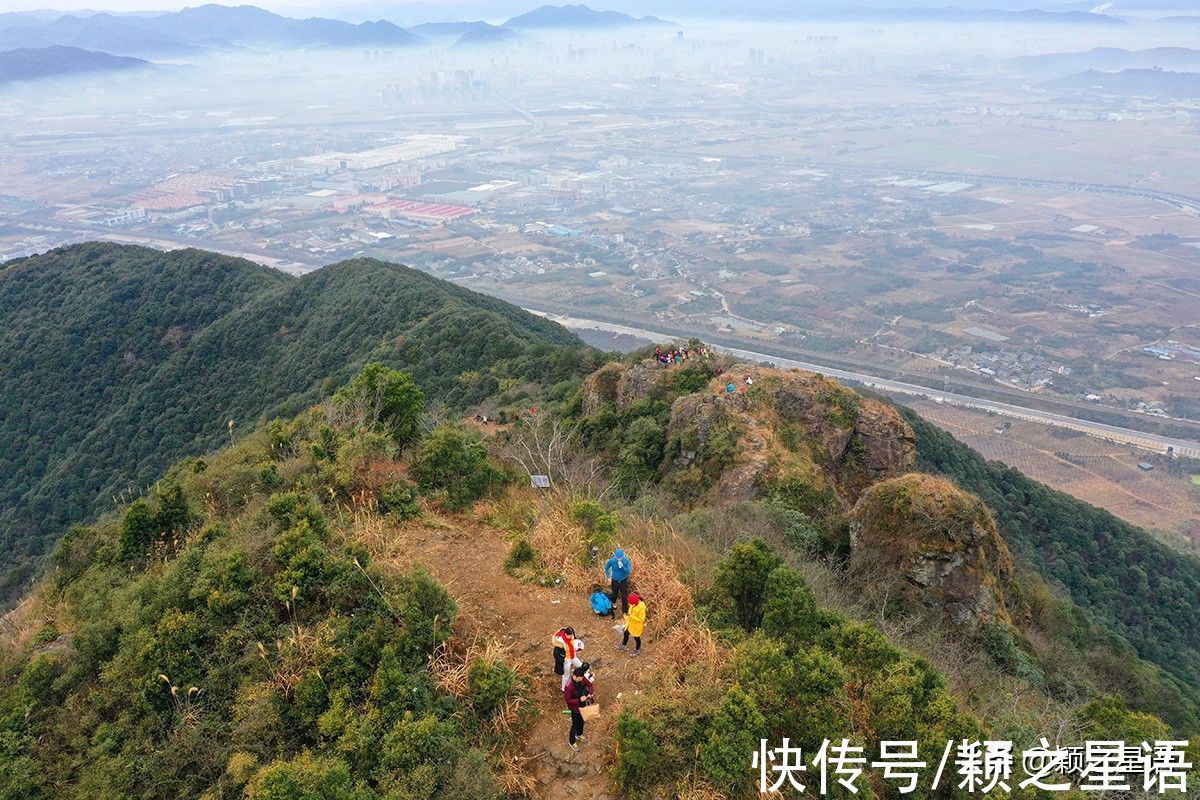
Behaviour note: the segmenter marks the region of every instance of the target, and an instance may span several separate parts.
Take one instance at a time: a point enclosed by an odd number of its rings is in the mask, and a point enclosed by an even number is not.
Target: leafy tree
[[[399,444],[408,443],[415,436],[417,421],[424,407],[424,396],[409,374],[373,362],[366,365],[350,383],[338,390],[333,399],[333,405],[351,413],[368,428],[379,426],[387,430]]]
[[[754,631],[761,625],[768,578],[773,570],[783,562],[761,538],[736,543],[726,557],[718,564],[713,587],[719,602],[731,602],[735,622],[747,631]]]
[[[803,576],[795,569],[785,566],[778,566],[769,573],[764,591],[762,618],[762,630],[770,636],[788,639],[797,642],[810,641],[820,629],[822,618],[818,611],[815,599]]]
[[[707,735],[699,750],[700,773],[715,787],[729,794],[738,794],[752,784],[752,773],[747,767],[748,755],[756,750],[767,729],[766,720],[751,695],[735,684],[727,693],[717,713],[708,727]]]
[[[126,511],[122,523],[120,538],[120,548],[122,556],[126,558],[139,556],[145,553],[158,537],[160,531],[155,515],[148,502],[140,498],[132,503]]]
[[[479,434],[455,423],[442,423],[423,442],[413,467],[422,493],[444,492],[448,508],[460,511],[485,495],[502,480],[502,473],[488,462],[487,447]]]
[[[154,519],[159,535],[168,535],[183,532],[188,528],[193,519],[193,514],[183,489],[177,480],[168,480],[157,486],[155,494],[158,506]]]

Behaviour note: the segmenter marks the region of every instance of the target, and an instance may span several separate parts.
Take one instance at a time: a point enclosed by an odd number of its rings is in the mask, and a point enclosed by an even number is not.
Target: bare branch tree
[[[594,499],[601,499],[611,491],[613,485],[600,458],[579,453],[579,423],[566,421],[548,414],[526,415],[510,430],[501,447],[501,453],[519,466],[529,475],[547,475],[550,479],[551,487],[584,494]]]

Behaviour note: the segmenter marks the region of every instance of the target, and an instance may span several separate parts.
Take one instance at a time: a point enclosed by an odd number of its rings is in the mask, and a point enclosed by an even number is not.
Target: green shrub
[[[412,440],[416,433],[417,421],[424,408],[424,396],[409,374],[375,363],[368,363],[351,382],[337,391],[332,400],[334,405],[354,415],[361,424],[369,428],[377,426],[387,431],[398,443],[403,444]]]
[[[283,481],[277,466],[274,462],[269,462],[260,466],[258,476],[258,485],[263,488],[272,489],[278,488],[282,485]]]
[[[731,603],[734,622],[747,631],[754,631],[761,625],[767,582],[770,573],[783,562],[761,538],[736,543],[728,554],[718,565],[713,586],[719,603]]]
[[[355,783],[345,761],[335,758],[318,758],[306,753],[290,761],[278,761],[260,770],[251,782],[246,791],[247,800],[377,800],[374,792]]]
[[[323,539],[327,531],[325,519],[320,509],[309,496],[301,492],[287,492],[271,495],[266,504],[266,511],[275,521],[279,529],[291,528],[305,521],[316,536]]]
[[[383,512],[399,520],[408,520],[420,516],[419,495],[416,485],[406,480],[398,480],[387,483],[379,489],[379,497],[380,507]]]
[[[537,562],[537,552],[526,538],[522,537],[514,542],[504,562],[505,570],[512,572],[528,566],[534,566]]]
[[[183,489],[177,481],[167,479],[156,487],[155,495],[158,505],[154,520],[160,536],[182,533],[187,530],[193,520],[194,516]]]
[[[464,753],[455,761],[454,769],[441,795],[448,800],[455,798],[470,798],[470,800],[503,800],[504,795],[499,786],[486,754],[477,749],[471,748]]]
[[[487,719],[494,715],[508,698],[518,691],[518,677],[514,669],[503,661],[480,658],[471,662],[468,671],[468,703],[478,718]]]
[[[287,603],[298,597],[309,599],[320,593],[329,575],[328,553],[321,539],[314,531],[309,521],[305,519],[278,534],[275,539],[272,554],[275,561],[282,569],[275,579],[274,596],[281,602]]]
[[[425,765],[433,767],[445,767],[453,763],[456,748],[459,743],[456,726],[452,722],[440,720],[431,714],[416,716],[411,712],[407,712],[385,736],[380,744],[380,764],[384,769],[404,773],[411,772]]]
[[[572,512],[572,519],[575,523],[583,526],[588,534],[588,543],[596,547],[601,548],[608,544],[618,531],[620,520],[616,514],[608,511],[597,502],[590,500],[583,500],[575,503]]]
[[[119,542],[122,557],[127,558],[143,555],[158,538],[159,530],[155,516],[149,504],[143,499],[139,498],[129,505],[122,520]]]
[[[633,495],[641,486],[654,480],[663,457],[665,435],[662,426],[652,417],[636,417],[624,432],[620,449],[617,455],[614,476],[618,486],[627,494]]]
[[[821,620],[813,594],[801,574],[796,570],[786,566],[780,566],[772,570],[765,585],[762,618],[762,629],[767,635],[799,643],[811,641],[821,627]]]
[[[713,786],[729,795],[736,795],[751,787],[753,773],[748,767],[750,754],[758,748],[759,742],[767,733],[766,721],[752,697],[739,686],[735,684],[727,693],[717,713],[707,727],[707,734],[699,750],[699,773]]]
[[[1087,703],[1076,714],[1081,726],[1080,740],[1123,740],[1129,743],[1152,742],[1168,738],[1169,730],[1163,722],[1153,715],[1131,710],[1124,701],[1116,697],[1108,696]]]
[[[453,510],[463,510],[501,484],[504,478],[503,474],[489,463],[487,447],[479,434],[455,423],[444,423],[436,428],[423,443],[414,465],[422,493],[444,492],[447,506]]]
[[[1017,639],[1017,635],[1009,626],[1002,623],[988,623],[981,626],[975,636],[984,650],[1003,671],[1021,677],[1035,685],[1041,685],[1045,677],[1033,654],[1020,646]]]
[[[627,711],[622,711],[618,716],[616,725],[615,740],[618,757],[615,772],[615,780],[623,790],[630,792],[653,781],[663,767],[663,762],[655,735],[647,723]]]

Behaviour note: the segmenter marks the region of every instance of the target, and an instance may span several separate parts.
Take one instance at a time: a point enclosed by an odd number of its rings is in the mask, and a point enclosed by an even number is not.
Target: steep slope
[[[195,251],[167,252],[91,243],[11,262],[0,271],[0,366],[0,439],[5,445],[0,475],[6,595],[32,571],[37,559],[69,523],[86,519],[112,502],[113,495],[153,480],[172,460],[213,447],[234,430],[248,430],[260,418],[297,412],[370,359],[410,370],[433,394],[452,406],[475,402],[495,391],[500,378],[560,380],[578,368],[575,337],[553,323],[411,269],[369,260],[342,262],[297,279],[239,260]]]
[[[652,485],[682,508],[701,510],[765,502],[783,516],[781,542],[840,561],[852,559],[855,544],[873,531],[852,509],[862,497],[882,498],[887,486],[914,491],[913,507],[947,511],[926,529],[900,513],[897,524],[922,538],[907,548],[912,557],[889,568],[910,570],[910,585],[952,619],[983,623],[983,636],[1009,669],[1034,675],[1037,683],[1106,688],[1181,725],[1200,720],[1200,675],[1196,669],[1200,566],[1158,544],[1145,532],[1006,469],[991,465],[912,413],[810,373],[770,369],[712,355],[667,368],[636,353],[624,364],[609,364],[584,380],[578,402],[582,440],[613,463],[614,488],[635,498]],[[860,599],[873,595],[883,608],[900,605],[872,580],[856,588]],[[971,497],[927,475],[906,476],[914,470],[952,477]],[[1063,672],[1061,666],[1028,667],[1021,652],[1045,665],[1079,662]],[[1068,638],[1065,655],[1046,643]],[[1069,592],[1070,602],[1056,597],[1057,586]],[[742,525],[733,514],[728,525]]]
[[[761,738],[791,737],[809,753],[825,738],[851,736],[872,754],[884,740],[914,740],[934,758],[948,739],[1012,739],[1019,750],[1050,734],[1063,746],[1089,738],[1163,739],[1172,732],[1162,721],[1118,698],[1150,686],[1182,739],[1198,729],[1194,703],[1170,702],[1159,674],[1146,667],[1143,686],[1095,683],[1093,651],[1111,675],[1137,658],[1104,642],[1076,615],[1067,641],[1023,642],[1014,625],[1037,631],[1056,600],[1013,573],[993,519],[978,499],[938,477],[850,470],[817,442],[865,436],[864,410],[887,424],[870,432],[903,470],[911,466],[913,429],[887,406],[816,376],[703,359],[672,368],[607,367],[587,385],[619,386],[622,371],[641,376],[611,397],[631,400],[618,416],[613,401],[589,397],[583,381],[543,394],[547,401],[487,442],[458,421],[417,427],[423,399],[407,376],[371,365],[319,407],[264,425],[225,450],[176,464],[151,493],[66,536],[38,589],[0,625],[0,795],[42,800],[108,797],[185,800],[293,798],[488,800],[517,795],[552,800],[613,798],[755,798],[747,759]],[[554,462],[555,491],[539,493],[504,473],[504,454],[558,422],[603,421],[618,434],[617,470],[649,441],[647,419],[671,417],[688,399],[739,394],[731,413],[751,414],[765,428],[792,425],[836,501],[812,512],[843,518],[854,496],[860,542],[903,542],[898,567],[908,571],[952,539],[981,549],[969,572],[990,590],[994,614],[979,617],[981,638],[890,623],[884,609],[851,601],[864,588],[794,531],[808,519],[790,504],[805,492],[725,504],[713,493],[670,497],[713,520],[684,526],[647,480],[621,508],[582,499],[597,477]],[[564,624],[584,634],[604,713],[577,754],[567,748],[558,679],[550,670],[548,636]],[[584,598],[601,573],[597,553],[626,546],[634,561],[633,587],[650,605],[643,657],[619,651],[610,621],[591,616]],[[757,395],[697,380],[754,373]],[[757,528],[777,545],[742,531],[767,507],[785,522]],[[874,796],[892,796],[876,771],[863,775]],[[961,570],[938,590],[960,603]],[[938,796],[965,800],[971,794],[951,782]],[[568,458],[591,458],[572,438]],[[665,487],[676,474],[669,465],[657,477]],[[593,428],[584,438],[606,445]]]
[[[1102,510],[1043,485],[999,462],[988,462],[977,453],[906,408],[902,412],[917,434],[919,469],[951,478],[968,491],[974,492],[992,509],[1002,534],[1017,557],[1066,590],[1077,604],[1129,642],[1141,655],[1194,687],[1200,686],[1200,564],[1167,548],[1146,532]]]

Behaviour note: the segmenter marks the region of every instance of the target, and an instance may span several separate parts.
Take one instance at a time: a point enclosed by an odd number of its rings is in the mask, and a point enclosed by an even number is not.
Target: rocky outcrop
[[[1009,591],[1013,574],[1013,560],[991,514],[980,499],[942,478],[913,473],[877,483],[865,491],[852,511],[851,572],[863,587],[908,610],[931,609],[959,628],[971,628],[988,622],[1008,622]]]
[[[605,365],[591,374],[584,380],[582,388],[582,408],[585,415],[593,414],[606,404],[616,404],[618,383],[623,376],[626,369],[624,365],[618,362],[613,362]]]
[[[625,410],[639,400],[652,394],[669,371],[657,362],[647,361],[628,365],[617,362],[610,363],[588,376],[582,387],[583,409],[585,414],[593,413],[605,404],[611,404],[619,411]]]
[[[738,435],[735,461],[724,468],[714,487],[717,501],[748,500],[777,482],[802,483],[818,495],[831,491],[847,508],[870,483],[911,471],[917,458],[913,431],[896,410],[882,402],[863,397],[835,382],[813,373],[738,365],[712,381],[705,391],[677,398],[672,405],[667,439],[685,442],[672,467],[690,468],[702,457],[713,431],[735,427]],[[732,382],[735,392],[727,391]]]
[[[705,373],[696,374],[697,364],[668,368],[649,360],[628,365],[612,362],[586,378],[582,390],[584,414],[591,414],[608,405],[622,412],[647,397],[672,402],[667,433],[671,456],[663,468],[668,478],[674,473],[689,494],[712,492],[715,501],[748,500],[781,483],[810,488],[813,497],[830,498],[848,508],[871,483],[911,471],[917,458],[913,432],[894,407],[866,398],[832,380],[810,372],[747,365],[725,360],[723,374],[715,376],[715,362],[703,362],[713,375],[705,386]],[[704,384],[703,390],[679,394],[680,377],[686,374],[689,388]]]

